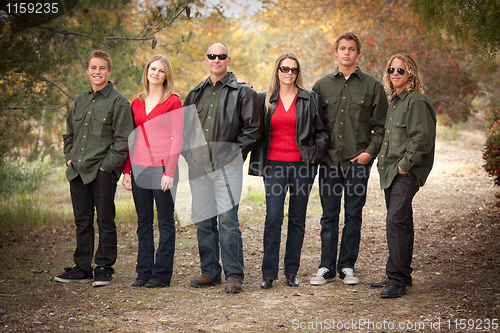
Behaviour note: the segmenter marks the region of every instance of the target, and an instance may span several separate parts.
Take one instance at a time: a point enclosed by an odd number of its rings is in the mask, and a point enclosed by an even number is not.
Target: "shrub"
[[[485,161],[483,167],[487,173],[491,176],[495,186],[500,186],[500,108],[495,109],[489,109],[486,113],[486,118],[488,125],[488,137],[486,141],[485,146],[483,150],[483,158]],[[495,194],[495,197],[500,198],[500,194]],[[500,202],[496,204],[500,207]]]

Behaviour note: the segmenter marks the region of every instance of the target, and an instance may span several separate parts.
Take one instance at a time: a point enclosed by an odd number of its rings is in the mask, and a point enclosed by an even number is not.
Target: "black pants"
[[[95,264],[99,267],[110,269],[116,261],[117,255],[117,234],[115,220],[115,206],[114,201],[118,178],[114,172],[110,173],[99,170],[96,179],[90,183],[84,184],[79,176],[70,181],[70,190],[75,220],[77,245],[74,254],[74,260],[77,266],[89,275],[93,272],[92,265],[92,261],[94,254],[94,207],[97,214],[97,221],[99,236],[99,242],[97,250],[95,254]]]
[[[412,261],[414,238],[412,200],[419,189],[419,185],[417,177],[410,173],[408,174],[398,174],[393,181],[390,187],[385,190],[385,197],[387,210],[386,227],[386,231],[389,254],[386,266],[386,273],[388,278],[400,285],[408,284],[412,282],[411,274],[413,270],[411,266]]]

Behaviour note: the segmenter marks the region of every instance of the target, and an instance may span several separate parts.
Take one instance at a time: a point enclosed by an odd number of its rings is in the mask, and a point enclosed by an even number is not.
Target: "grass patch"
[[[71,219],[72,215],[67,182],[64,177],[64,167],[38,161],[32,162],[16,162],[8,161],[0,166],[0,179],[4,180],[0,186],[0,194],[2,198],[0,205],[0,243],[24,240],[30,240],[30,231],[39,230],[44,227],[53,227],[59,224],[61,220]]]

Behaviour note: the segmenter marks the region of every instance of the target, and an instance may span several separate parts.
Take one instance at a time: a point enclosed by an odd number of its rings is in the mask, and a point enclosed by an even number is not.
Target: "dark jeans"
[[[138,218],[137,234],[138,238],[138,250],[136,270],[137,274],[137,279],[145,281],[152,281],[159,282],[163,284],[170,285],[173,269],[175,246],[175,240],[176,230],[174,216],[174,195],[178,177],[175,178],[174,184],[173,188],[164,192],[163,190],[154,188],[161,183],[161,179],[163,175],[161,168],[148,168],[137,176],[132,172],[132,189],[134,201]],[[155,259],[154,228],[153,224],[154,218],[154,203],[156,203],[159,235],[159,240]],[[137,180],[141,185],[137,185]]]
[[[238,217],[238,209],[241,195],[243,175],[242,163],[234,161],[224,165],[214,178],[208,176],[202,177],[196,177],[190,172],[190,185],[192,196],[192,210],[191,219],[197,227],[197,234],[201,272],[213,279],[220,279],[223,267],[226,281],[232,280],[243,282],[244,276],[244,264],[242,238]],[[222,267],[219,261],[219,255],[222,261]]]
[[[386,227],[386,231],[389,254],[386,266],[386,273],[388,278],[395,281],[400,285],[408,284],[412,282],[411,274],[413,270],[411,267],[413,251],[414,237],[412,206],[412,200],[419,189],[419,185],[417,177],[410,173],[408,174],[398,174],[393,181],[390,187],[384,190],[387,210]]]
[[[316,173],[316,166],[307,166],[302,162],[290,162],[268,161],[264,181],[266,196],[266,213],[264,234],[263,238],[264,254],[262,264],[262,273],[263,279],[278,280],[280,243],[281,239],[281,232],[284,216],[284,206],[286,194],[290,193],[289,201],[287,237],[284,261],[284,275],[297,275],[300,264],[301,251],[304,237],[307,206],[310,192]]]
[[[114,200],[118,178],[114,172],[110,173],[99,170],[96,179],[85,185],[79,176],[70,181],[70,190],[75,220],[77,245],[74,254],[74,260],[77,266],[89,275],[92,275],[92,260],[94,256],[94,207],[97,214],[97,221],[99,236],[99,242],[94,261],[97,266],[111,270],[117,258],[117,234],[115,220],[115,207]]]
[[[334,273],[344,268],[353,268],[358,258],[361,233],[362,219],[362,210],[366,202],[367,186],[370,170],[370,165],[363,165],[357,162],[351,162],[346,171],[339,167],[333,168],[329,166],[326,162],[322,162],[319,168],[319,186],[321,202],[323,213],[320,221],[321,225],[321,262],[319,267],[327,267]],[[340,251],[337,263],[337,258],[339,231],[339,217],[341,209],[341,203],[342,195],[344,195],[344,212],[345,216],[340,247]]]

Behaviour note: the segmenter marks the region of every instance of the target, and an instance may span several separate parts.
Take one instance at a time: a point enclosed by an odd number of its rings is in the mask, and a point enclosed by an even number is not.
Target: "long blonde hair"
[[[396,89],[392,83],[390,79],[390,75],[388,74],[387,70],[391,65],[394,59],[399,59],[404,62],[406,69],[408,72],[408,82],[406,86],[406,89],[409,93],[413,91],[418,91],[424,94],[424,87],[423,82],[420,76],[418,67],[411,55],[404,53],[400,53],[391,56],[391,57],[387,63],[383,79],[384,83],[384,87],[389,96],[392,96],[396,94]]]
[[[158,104],[162,103],[173,93],[174,87],[174,79],[173,70],[170,61],[168,57],[160,54],[161,55],[156,55],[151,58],[145,67],[143,72],[142,81],[144,90],[139,94],[138,98],[142,103],[146,99],[150,92],[150,88],[148,78],[148,71],[150,66],[153,62],[158,61],[162,62],[165,68],[166,77],[163,83],[163,90],[162,95]]]
[[[275,64],[274,69],[270,78],[268,85],[267,93],[265,101],[265,105],[269,111],[273,107],[270,102],[270,98],[273,93],[277,91],[279,92],[280,86],[278,75],[278,69],[281,65],[282,61],[286,59],[291,59],[296,61],[299,71],[299,72],[295,81],[295,85],[300,88],[305,89],[303,85],[302,72],[300,63],[298,59],[294,54],[290,53],[285,53],[278,58]]]

